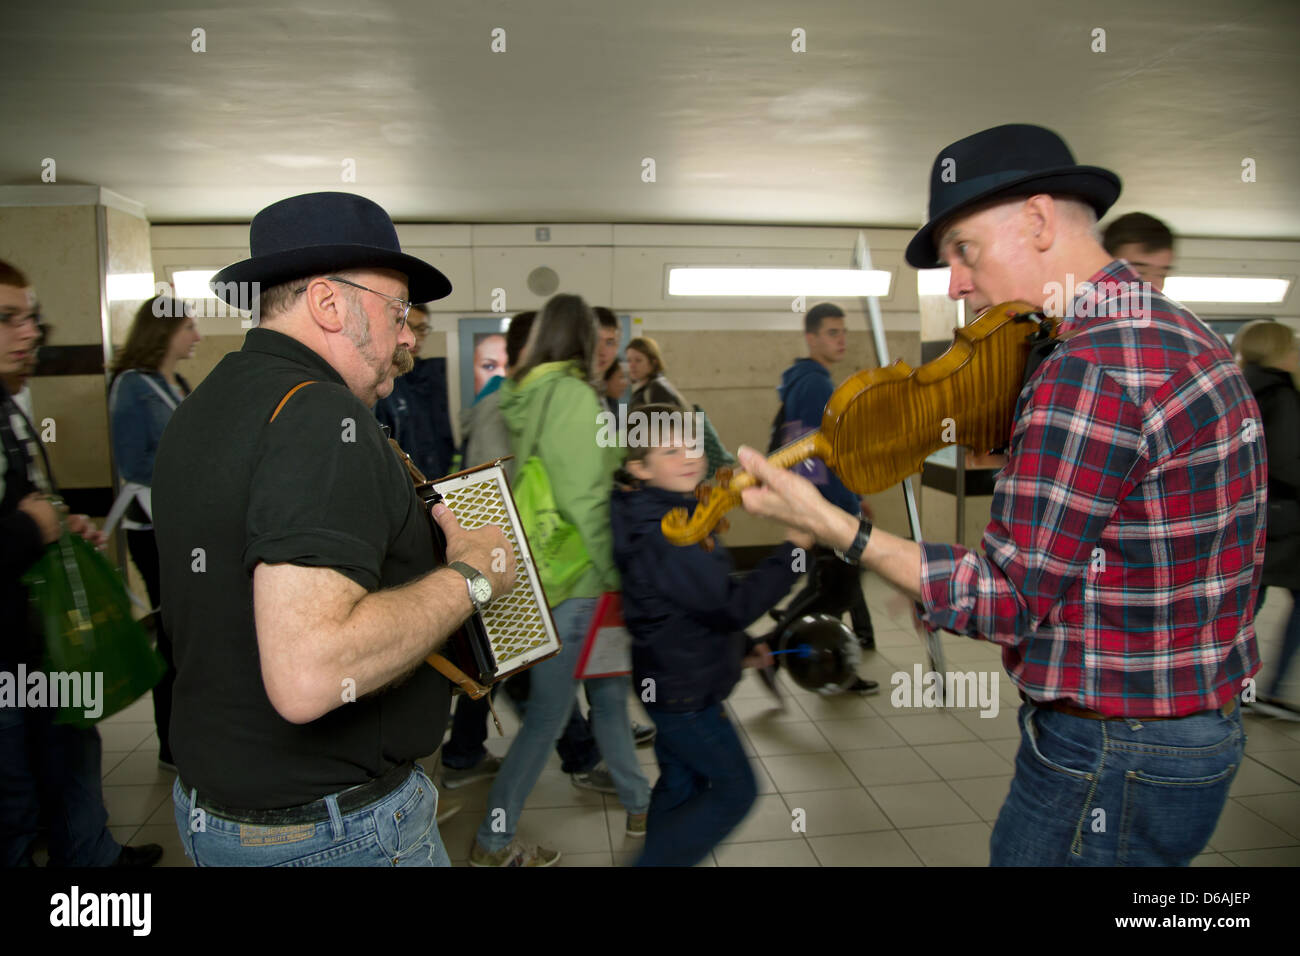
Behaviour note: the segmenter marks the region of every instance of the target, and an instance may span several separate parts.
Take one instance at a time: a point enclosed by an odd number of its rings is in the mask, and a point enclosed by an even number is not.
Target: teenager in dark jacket
[[[1256,710],[1286,719],[1300,720],[1300,710],[1280,698],[1281,686],[1300,646],[1300,396],[1294,378],[1300,371],[1300,349],[1294,332],[1287,326],[1267,319],[1248,323],[1235,335],[1234,346],[1240,366],[1259,406],[1268,459],[1268,509],[1266,550],[1256,614],[1262,605],[1267,587],[1280,587],[1289,590],[1294,601],[1283,639],[1283,646],[1272,681],[1254,704]]]
[[[812,547],[812,538],[796,531],[742,581],[732,577],[733,561],[719,542],[708,552],[701,544],[680,547],[663,536],[659,523],[669,510],[694,504],[692,492],[707,468],[704,455],[688,456],[680,429],[662,435],[658,446],[629,448],[624,477],[637,487],[616,489],[610,497],[614,555],[622,583],[624,619],[633,638],[632,655],[634,686],[656,726],[655,751],[660,770],[648,810],[646,847],[638,866],[695,865],[745,818],[757,795],[757,784],[743,748],[721,705],[739,679],[743,663],[771,663],[766,645],[752,643],[743,630],[782,599],[796,578],[794,549]],[[675,406],[651,405],[638,410],[645,415],[678,413]]]
[[[805,316],[805,339],[810,357],[797,359],[783,374],[778,393],[782,403],[773,427],[772,444],[774,449],[820,427],[823,413],[833,391],[830,367],[845,357],[847,336],[843,311],[830,302],[815,305]],[[825,613],[838,617],[848,610],[861,647],[875,650],[874,628],[861,586],[861,569],[843,563],[832,550],[818,546],[813,552],[808,583],[783,611],[780,620],[783,626],[802,614]],[[851,514],[860,514],[864,503],[823,463],[813,459],[794,469],[815,484],[826,499]],[[878,683],[860,678],[849,690],[865,696],[879,691]]]

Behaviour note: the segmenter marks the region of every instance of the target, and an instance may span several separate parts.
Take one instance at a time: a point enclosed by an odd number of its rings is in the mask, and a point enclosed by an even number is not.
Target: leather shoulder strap
[[[275,408],[268,422],[269,423],[273,422],[289,400],[297,391],[306,386],[315,383],[314,379],[302,382],[295,386],[286,393]]]

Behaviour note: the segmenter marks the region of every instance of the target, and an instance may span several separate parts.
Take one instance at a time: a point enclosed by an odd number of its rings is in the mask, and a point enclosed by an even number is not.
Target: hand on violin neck
[[[819,542],[838,547],[838,531],[842,519],[847,519],[854,530],[848,537],[850,544],[857,527],[857,519],[827,501],[813,484],[803,477],[769,463],[761,454],[746,446],[741,446],[738,452],[741,464],[758,483],[757,487],[745,489],[741,495],[742,506],[750,513],[777,520],[794,530],[808,533]]]

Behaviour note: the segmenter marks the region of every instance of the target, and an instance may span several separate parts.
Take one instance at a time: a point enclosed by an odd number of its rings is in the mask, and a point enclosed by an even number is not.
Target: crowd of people
[[[1096,229],[1120,190],[1114,173],[1080,165],[1050,130],[1000,127],[957,142],[942,153],[986,174],[975,191],[932,174],[930,218],[907,249],[912,266],[951,268],[950,294],[977,309],[1017,298],[1040,304],[1062,276],[1084,276],[1055,349],[1022,389],[982,549],[903,540],[874,527],[871,508],[822,463],[781,472],[745,447],[739,463],[759,479],[744,507],[783,524],[781,544],[744,576],[720,540],[683,548],[666,540],[660,522],[672,508],[690,508],[710,466],[681,427],[617,448],[597,440],[603,411],[692,412],[654,339],[632,338],[620,361],[618,317],[567,293],[514,317],[488,354],[453,448],[443,361],[419,358],[432,302],[451,290],[440,271],[400,250],[389,215],[363,197],[327,192],[290,198],[261,211],[251,224],[252,257],[219,273],[213,287],[241,308],[256,283],[260,324],[193,391],[177,369],[200,340],[185,304],[159,297],[143,304],[113,365],[108,408],[121,493],[106,528],[54,511],[52,481],[24,394],[42,331],[34,288],[17,268],[0,262],[0,375],[3,379],[0,615],[26,621],[24,573],[65,527],[98,542],[119,520],[154,609],[156,642],[169,669],[153,693],[162,767],[174,772],[175,820],[186,852],[198,865],[447,865],[437,785],[416,761],[439,749],[443,791],[491,778],[486,812],[468,853],[471,866],[553,866],[560,852],[518,839],[519,817],[554,747],[576,785],[618,796],[644,866],[697,864],[743,820],[758,795],[754,772],[723,706],[746,666],[772,678],[773,647],[745,631],[770,613],[779,632],[804,614],[847,615],[862,650],[876,647],[860,575],[870,570],[913,599],[924,625],[995,642],[1024,702],[1015,778],[991,839],[994,864],[1185,864],[1206,845],[1242,756],[1241,705],[1288,720],[1300,717],[1279,692],[1300,641],[1300,347],[1293,329],[1268,319],[1245,325],[1229,346],[1160,289],[1173,264],[1173,235],[1154,217],[1134,213]],[[499,527],[465,530],[442,504],[432,511],[447,557],[436,562],[432,527],[386,437],[393,434],[428,476],[508,456],[507,474],[536,457],[586,556],[581,569],[549,597],[562,651],[502,685],[521,722],[504,759],[486,751],[489,698],[459,697],[423,660],[472,614],[515,586],[516,568],[492,559],[508,544]],[[108,832],[100,787],[98,733],[54,724],[48,711],[0,708],[0,847],[5,865],[30,864],[37,833],[46,830],[52,864],[152,865],[161,847],[120,847]],[[806,312],[803,355],[781,375],[771,449],[818,428],[848,343],[844,310],[824,302]],[[574,670],[600,596],[619,591],[632,644],[630,675],[577,680]],[[1252,621],[1269,586],[1288,589],[1294,601],[1272,683],[1260,694],[1242,692],[1261,665]],[[1137,799],[1121,796],[1133,754],[1150,745],[1169,755],[1156,775],[1170,782]],[[0,646],[0,667],[41,666],[39,631],[16,627]],[[1107,282],[1147,284],[1150,314],[1094,300]],[[1124,806],[1135,822],[1099,835],[1080,824],[1097,800]],[[632,722],[628,694],[648,684],[649,727]],[[652,743],[660,774],[651,788],[634,748]],[[1108,554],[1112,577],[1088,577],[1096,548]],[[1175,833],[1142,822],[1171,814],[1184,822]],[[876,694],[878,684],[858,676],[845,693]]]

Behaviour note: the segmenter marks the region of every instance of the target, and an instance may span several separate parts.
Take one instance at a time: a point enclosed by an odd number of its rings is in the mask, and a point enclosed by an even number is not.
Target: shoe
[[[865,632],[855,632],[860,646],[863,650],[876,650],[876,645],[874,635],[874,630]]]
[[[163,848],[157,844],[145,844],[137,846],[123,846],[114,867],[124,867],[137,868],[152,867],[162,858]]]
[[[503,763],[502,758],[489,755],[480,760],[474,767],[463,769],[457,769],[443,765],[442,772],[442,788],[450,790],[457,789],[494,776],[498,773]]]
[[[644,838],[646,834],[647,821],[648,813],[640,813],[638,814],[628,813],[626,819],[626,835],[635,838]]]
[[[632,731],[636,746],[644,746],[652,743],[655,738],[657,731],[653,725],[648,726],[633,722],[632,725]]]
[[[525,845],[516,840],[511,841],[507,846],[494,853],[483,850],[476,839],[469,858],[469,866],[474,867],[550,867],[557,863],[561,855],[559,851],[540,846]]]
[[[1288,704],[1280,700],[1272,698],[1259,698],[1249,706],[1253,712],[1293,722],[1300,722],[1300,711]]]
[[[436,821],[439,826],[458,814],[463,808],[463,803],[460,801],[446,800],[439,800]]]
[[[879,685],[876,681],[866,680],[860,677],[854,683],[844,690],[845,693],[854,693],[864,697],[873,695],[879,693]]]
[[[778,708],[786,711],[786,704],[776,676],[776,666],[754,668],[764,685],[773,697]]]
[[[606,766],[603,761],[589,771],[581,773],[570,774],[573,784],[577,787],[602,793],[617,794],[612,778]]]

